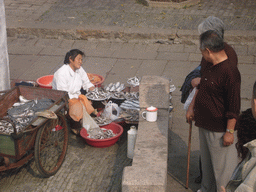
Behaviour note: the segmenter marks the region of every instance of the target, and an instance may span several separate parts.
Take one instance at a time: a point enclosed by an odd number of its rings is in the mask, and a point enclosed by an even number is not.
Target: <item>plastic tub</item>
[[[43,76],[37,79],[36,81],[39,86],[39,87],[43,88],[52,89],[52,85],[53,75],[46,75],[48,76]]]
[[[113,131],[114,134],[118,134],[115,136],[110,138],[104,139],[94,139],[88,138],[87,130],[84,128],[80,131],[80,135],[84,138],[87,143],[88,144],[95,147],[99,148],[103,148],[111,146],[115,144],[118,140],[122,134],[123,132],[123,127],[120,125],[116,123],[113,122],[105,126],[100,127],[102,128],[109,129]]]

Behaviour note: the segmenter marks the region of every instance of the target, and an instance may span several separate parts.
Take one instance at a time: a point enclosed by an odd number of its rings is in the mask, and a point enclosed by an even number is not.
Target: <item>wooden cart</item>
[[[25,86],[19,86],[7,91],[4,94],[0,96],[0,119],[7,115],[7,111],[14,103],[19,101],[19,96],[21,95],[30,100],[35,99],[41,100],[45,98],[55,100],[54,104],[48,109],[54,111],[58,117],[57,119],[49,119],[41,117],[36,118],[22,131],[18,133],[13,122],[14,132],[9,135],[0,132],[0,157],[5,160],[0,165],[0,171],[3,171],[19,167],[26,163],[34,156],[37,169],[43,177],[48,177],[55,174],[61,166],[64,160],[66,154],[68,143],[68,132],[66,120],[64,115],[67,111],[68,103],[68,95],[66,92],[48,89]]]

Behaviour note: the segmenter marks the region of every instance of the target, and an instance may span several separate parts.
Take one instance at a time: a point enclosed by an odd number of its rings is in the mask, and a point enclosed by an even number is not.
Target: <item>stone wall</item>
[[[158,76],[143,76],[142,80],[140,84],[140,107],[141,109],[140,114],[146,107],[153,106],[158,108],[158,117],[156,122],[148,122],[140,116],[136,142],[135,147],[134,156],[132,166],[125,167],[123,174],[122,187],[122,191],[125,192],[135,191],[138,192],[143,191],[158,192],[162,192],[166,191],[167,171],[167,163],[168,141],[169,108],[169,93],[170,89],[169,80]]]

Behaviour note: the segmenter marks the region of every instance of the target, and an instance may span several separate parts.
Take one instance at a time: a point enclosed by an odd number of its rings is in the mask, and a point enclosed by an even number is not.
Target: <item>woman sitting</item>
[[[70,116],[74,121],[71,120],[71,126],[73,133],[78,134],[80,130],[81,126],[80,121],[83,115],[83,111],[81,107],[80,107],[82,102],[88,113],[91,114],[94,110],[91,104],[84,95],[81,94],[81,89],[88,91],[92,91],[95,87],[90,81],[87,74],[81,65],[84,57],[84,53],[78,49],[73,49],[66,53],[64,61],[64,65],[59,68],[54,74],[52,85],[52,89],[60,90],[68,92],[69,98],[70,98],[69,103],[69,107],[76,105],[76,108],[80,108],[80,110],[73,110],[69,109]],[[71,112],[75,111],[75,115]]]

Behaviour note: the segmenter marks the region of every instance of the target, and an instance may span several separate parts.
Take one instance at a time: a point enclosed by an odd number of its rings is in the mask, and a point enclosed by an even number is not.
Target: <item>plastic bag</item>
[[[92,117],[88,114],[86,109],[84,105],[82,105],[83,109],[83,119],[82,123],[83,127],[84,128],[88,131],[90,129],[99,128],[98,124],[94,121]]]
[[[68,105],[69,103],[69,116],[75,121],[80,121],[83,117],[83,106],[85,106],[85,109],[89,115],[94,111],[94,109],[91,104],[91,103],[87,98],[87,97],[83,95],[79,95],[79,97],[77,98],[70,99]]]
[[[74,98],[72,99],[70,99],[68,105],[69,103],[69,116],[75,121],[80,121],[82,119],[83,115],[83,105],[78,99]]]
[[[186,110],[187,111],[190,104],[195,94],[197,88],[195,87],[191,92],[188,97],[184,105],[184,110]]]
[[[103,111],[101,116],[106,117],[104,118],[111,119],[113,121],[119,118],[119,116],[121,109],[117,104],[112,102],[113,101],[109,101],[105,107],[104,111]]]

